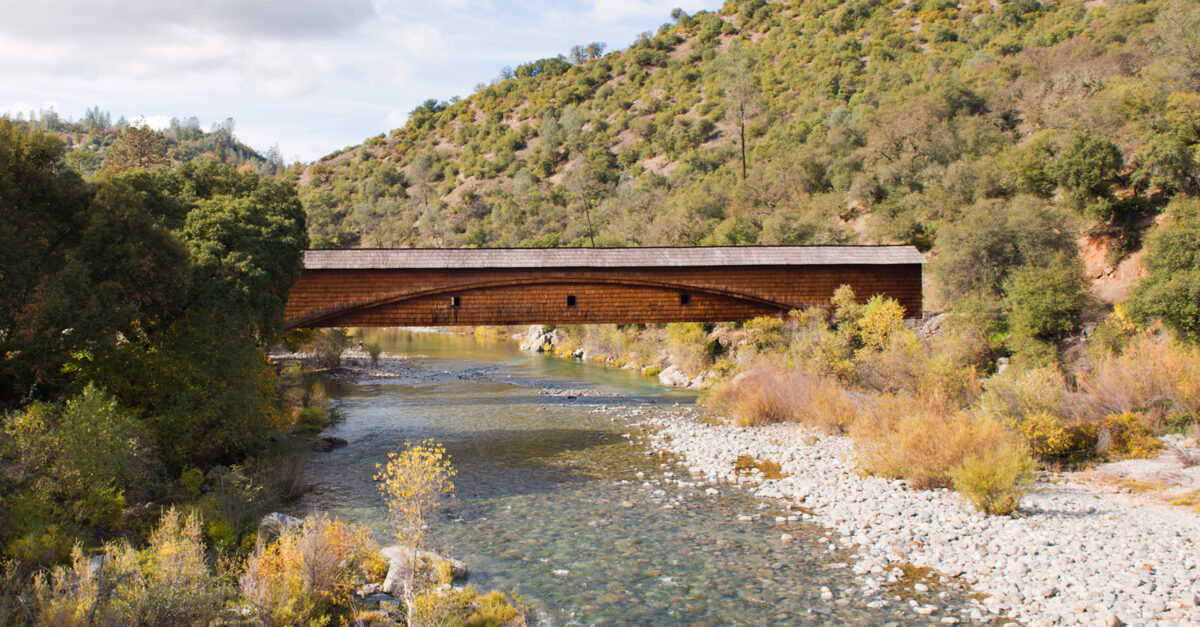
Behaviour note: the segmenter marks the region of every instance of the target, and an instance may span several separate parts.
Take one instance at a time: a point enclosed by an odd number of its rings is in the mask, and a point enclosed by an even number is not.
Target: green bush
[[[205,560],[204,545],[200,538],[201,523],[195,515],[184,516],[171,508],[163,515],[145,550],[136,550],[124,541],[105,544],[103,554],[103,561],[98,569],[79,547],[74,548],[70,567],[58,567],[35,577],[32,597],[38,623],[52,625],[207,625],[216,616],[229,591],[212,572]]]
[[[1016,363],[1032,366],[1043,366],[1054,362],[1057,353],[1051,347],[1078,328],[1080,315],[1093,300],[1086,289],[1081,264],[1074,258],[1058,255],[1046,263],[1022,266],[1005,283],[1006,294],[1005,299],[1010,335],[1009,344],[1015,355]]]
[[[301,409],[297,418],[297,426],[301,432],[309,434],[315,434],[321,432],[328,424],[326,418],[324,409],[318,406],[309,406]]]
[[[152,476],[152,457],[145,428],[136,417],[120,408],[114,398],[90,383],[84,390],[61,405],[37,402],[8,417],[0,444],[0,479],[5,487],[4,507],[0,507],[0,536],[4,539],[6,555],[28,565],[45,565],[65,558],[74,534],[88,526],[112,531],[123,513],[126,492],[144,493]]]
[[[382,351],[382,347],[378,341],[373,341],[366,344],[365,348],[371,360],[373,365],[377,365]]]
[[[1200,347],[1200,253],[1200,199],[1178,198],[1169,207],[1170,220],[1158,228],[1148,237],[1144,262],[1149,271],[1148,275],[1135,286],[1131,298],[1131,313],[1142,319],[1159,318],[1185,341]]]
[[[1022,196],[1011,200],[986,200],[968,209],[963,216],[939,229],[936,242],[940,253],[931,263],[939,292],[946,301],[953,302],[969,296],[979,295],[997,299],[1002,297],[1005,285],[1011,273],[1022,266],[1038,264],[1075,248],[1074,234],[1068,225],[1068,217],[1041,199],[1029,196]]]
[[[318,334],[314,346],[315,360],[320,367],[328,369],[335,369],[341,366],[341,353],[350,346],[350,335],[342,328],[329,328]]]
[[[1051,162],[1047,172],[1067,191],[1068,200],[1076,209],[1087,212],[1089,217],[1106,221],[1112,217],[1111,203],[1096,203],[1096,199],[1107,199],[1110,193],[1109,187],[1118,178],[1123,166],[1122,154],[1115,144],[1107,138],[1085,133],[1077,133],[1066,147]]]

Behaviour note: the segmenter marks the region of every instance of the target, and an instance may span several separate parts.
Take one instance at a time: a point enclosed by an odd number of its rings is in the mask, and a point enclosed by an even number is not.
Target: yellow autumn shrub
[[[1010,446],[993,449],[975,449],[950,471],[954,489],[963,495],[983,512],[992,515],[1007,515],[1015,511],[1032,475],[1035,465],[1028,449],[1023,446]]]
[[[258,610],[260,620],[269,625],[326,624],[338,613],[345,610],[353,591],[377,573],[377,549],[365,528],[323,515],[316,515],[306,519],[302,525],[284,532],[274,541],[255,550],[247,560],[245,568],[238,581],[243,597]]]

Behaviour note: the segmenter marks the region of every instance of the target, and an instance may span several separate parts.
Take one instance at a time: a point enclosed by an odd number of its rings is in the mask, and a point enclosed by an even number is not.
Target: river
[[[651,378],[574,361],[522,354],[511,345],[446,334],[377,332],[385,354],[398,356],[399,374],[333,387],[331,396],[345,418],[328,431],[350,443],[329,453],[313,453],[305,471],[314,487],[297,508],[302,512],[321,510],[368,525],[381,541],[386,541],[385,509],[373,479],[377,464],[406,443],[432,438],[444,444],[457,471],[455,499],[435,528],[436,551],[466,561],[471,571],[470,582],[482,589],[498,588],[521,595],[544,623],[554,625],[883,624],[925,622],[898,608],[868,608],[845,564],[849,561],[822,526],[800,522],[778,525],[774,517],[794,513],[731,486],[678,487],[658,484],[675,466],[638,443],[639,421],[658,412],[689,410],[697,398],[691,393],[663,389]],[[762,514],[751,522],[737,522],[738,515]]]

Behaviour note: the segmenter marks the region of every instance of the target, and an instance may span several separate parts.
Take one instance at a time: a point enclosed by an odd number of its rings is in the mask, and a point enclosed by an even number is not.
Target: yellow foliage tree
[[[429,439],[417,444],[407,443],[401,453],[390,453],[387,465],[378,465],[379,471],[375,476],[388,508],[389,517],[399,544],[416,548],[423,545],[430,520],[447,497],[452,496],[454,488],[451,478],[456,474],[443,445]]]
[[[444,446],[430,438],[417,444],[407,443],[402,451],[389,454],[389,462],[377,466],[379,470],[375,477],[387,505],[389,517],[398,543],[408,548],[409,563],[401,580],[405,605],[412,625],[414,618],[414,601],[417,596],[417,552],[424,544],[431,521],[446,499],[453,495],[454,486],[451,479],[455,474]]]

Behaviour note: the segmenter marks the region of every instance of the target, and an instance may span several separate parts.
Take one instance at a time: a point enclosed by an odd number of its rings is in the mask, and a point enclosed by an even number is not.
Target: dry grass
[[[855,420],[859,411],[859,402],[834,379],[813,375],[784,367],[774,360],[761,357],[750,364],[739,375],[715,388],[708,397],[709,404],[725,413],[742,425],[753,426],[782,422],[796,422],[830,433],[844,433]]]
[[[1046,367],[1022,371],[1012,368],[987,380],[984,391],[978,403],[978,411],[983,415],[1017,425],[1024,421],[1027,416],[1048,415],[1066,420],[1080,414],[1088,403],[1087,399],[1071,393],[1065,376],[1055,368]]]
[[[1187,507],[1194,507],[1198,513],[1200,510],[1200,490],[1196,490],[1177,496],[1171,501],[1171,505]]]
[[[884,393],[910,393],[926,399],[928,403],[947,410],[964,408],[975,402],[981,394],[978,369],[974,356],[965,345],[965,341],[957,336],[949,336],[930,342],[920,339],[916,334],[906,330],[894,332],[893,341],[882,350],[857,361],[855,375],[857,383],[864,388]]]
[[[1120,487],[1128,489],[1132,493],[1158,493],[1167,490],[1169,486],[1166,482],[1159,480],[1153,480],[1137,479],[1130,477],[1125,477],[1119,481]]]
[[[740,455],[735,464],[735,470],[740,473],[743,472],[751,472],[757,470],[761,475],[762,479],[769,480],[779,479],[789,476],[782,472],[782,468],[780,464],[771,460],[765,459],[760,459],[748,454]]]
[[[1183,468],[1188,468],[1200,465],[1200,449],[1185,449],[1177,447],[1173,449],[1173,453]]]
[[[258,609],[260,620],[269,625],[305,624],[326,614],[332,609],[346,604],[355,587],[364,583],[372,568],[372,559],[376,551],[364,528],[320,515],[308,518],[301,526],[286,532],[269,545],[260,547],[248,558],[245,569],[238,581],[243,596]]]
[[[991,452],[1005,449],[1024,450],[1025,445],[1021,438],[996,420],[962,411],[946,414],[916,399],[901,396],[877,398],[870,414],[856,424],[850,434],[856,444],[860,466],[869,473],[905,480],[914,488],[950,487],[952,480],[952,470],[971,455],[985,456]]]
[[[860,466],[869,473],[908,481],[911,486],[917,488],[948,487],[950,483],[950,469],[962,460],[964,452],[972,446],[970,416],[960,412],[948,416],[919,406],[912,402],[891,398],[879,403],[871,419],[858,422],[850,433],[856,444]]]
[[[1133,339],[1122,355],[1100,358],[1093,366],[1090,372],[1079,375],[1079,389],[1089,397],[1092,415],[1101,416],[1131,412],[1142,415],[1147,427],[1156,432],[1184,426],[1171,423],[1172,419],[1189,419],[1194,422],[1200,415],[1200,350],[1181,346],[1148,334],[1143,334]]]

